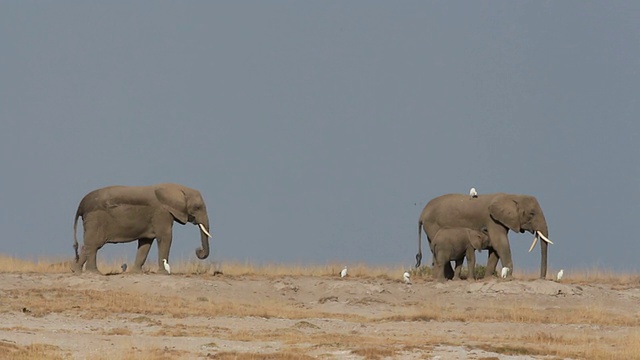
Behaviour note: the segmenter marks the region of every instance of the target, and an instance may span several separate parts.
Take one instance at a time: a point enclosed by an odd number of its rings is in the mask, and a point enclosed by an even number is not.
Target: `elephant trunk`
[[[209,244],[209,236],[210,238],[209,229],[209,223],[208,219],[204,219],[206,220],[198,223],[201,237],[201,241],[202,247],[196,249],[196,255],[200,260],[206,259],[209,255],[210,251]]]
[[[547,269],[547,263],[548,247],[549,243],[546,241],[540,241],[541,254],[540,277],[540,278],[544,278],[546,277]],[[543,229],[538,230],[542,233],[542,235],[548,239],[548,229],[545,223]]]

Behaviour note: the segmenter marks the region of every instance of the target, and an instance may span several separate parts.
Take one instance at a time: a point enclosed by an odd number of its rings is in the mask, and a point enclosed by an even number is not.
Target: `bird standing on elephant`
[[[511,276],[514,270],[509,241],[507,234],[509,230],[522,233],[526,231],[534,234],[533,247],[540,237],[541,254],[540,277],[546,278],[548,245],[553,243],[548,239],[548,226],[541,208],[536,198],[528,195],[496,193],[480,195],[476,198],[471,198],[465,194],[448,194],[437,197],[428,202],[420,215],[418,225],[418,242],[419,248],[416,258],[416,268],[420,265],[422,257],[421,242],[421,234],[423,230],[427,235],[432,253],[431,242],[441,228],[467,228],[479,231],[486,226],[490,240],[489,256],[486,269],[488,275],[495,275],[498,259],[504,267],[509,267]],[[449,263],[446,273],[453,273]]]
[[[95,190],[84,196],[77,209],[74,222],[74,245],[76,260],[72,267],[73,272],[81,272],[85,262],[87,271],[97,272],[97,251],[107,243],[124,243],[138,240],[138,247],[135,262],[129,269],[133,272],[141,272],[154,238],[158,244],[158,266],[165,272],[162,259],[168,259],[172,240],[172,229],[174,221],[183,225],[189,222],[199,227],[202,246],[195,251],[198,259],[206,259],[209,255],[209,228],[209,219],[204,201],[199,191],[179,184],[165,183],[148,186],[111,186]],[[77,222],[82,217],[84,231],[82,251],[78,255]]]

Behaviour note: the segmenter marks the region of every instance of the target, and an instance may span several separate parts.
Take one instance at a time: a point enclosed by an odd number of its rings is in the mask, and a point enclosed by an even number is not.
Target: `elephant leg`
[[[83,268],[83,267],[87,260],[87,252],[86,254],[85,246],[83,245],[80,250],[79,254],[79,258],[78,261],[73,263],[71,268],[72,272],[77,273],[81,273]]]
[[[454,271],[451,265],[450,261],[445,261],[444,264],[444,277],[447,279],[453,279],[454,275]]]
[[[485,276],[487,277],[494,276],[496,273],[496,268],[498,260],[498,254],[491,248],[488,250],[489,252],[487,264],[485,270]]]
[[[97,252],[106,242],[106,237],[103,231],[99,227],[95,226],[95,222],[86,222],[85,225],[86,226],[83,234],[84,244],[80,249],[79,258],[73,267],[74,272],[81,272],[86,262],[86,270],[90,272],[99,273],[97,266]]]
[[[139,238],[138,241],[138,247],[135,262],[131,272],[141,272],[144,264],[146,260],[152,244],[154,239],[144,238]]]
[[[510,246],[508,238],[506,234],[500,234],[497,239],[496,243],[493,247],[503,267],[506,267],[510,269],[510,273],[506,276],[511,279],[514,270],[511,253]],[[494,263],[494,273],[495,271],[495,265],[497,265],[497,258]]]
[[[163,258],[169,261],[169,257],[170,249],[172,241],[172,235],[170,231],[169,232],[157,238],[158,242],[158,259],[159,273],[168,274],[164,268]]]
[[[460,260],[455,260],[455,265],[453,279],[456,280],[460,280],[461,278],[461,271],[464,259],[458,259]]]
[[[98,245],[85,245],[82,257],[85,257],[86,261],[86,270],[90,272],[99,273],[97,266],[97,251],[102,248],[102,245],[96,246]]]
[[[466,254],[468,270],[467,280],[472,281],[476,280],[475,271],[476,260],[475,257],[475,249],[471,247],[467,249]]]
[[[439,256],[434,255],[433,253],[432,262],[432,278],[437,281],[441,282],[445,282],[446,280],[445,276],[444,275],[444,265],[442,261],[439,261]]]

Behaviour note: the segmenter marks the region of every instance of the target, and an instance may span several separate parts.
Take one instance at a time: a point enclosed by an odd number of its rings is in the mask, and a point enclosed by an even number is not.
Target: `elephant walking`
[[[437,233],[431,243],[434,258],[433,277],[439,281],[445,281],[445,265],[450,263],[450,261],[455,261],[456,266],[454,272],[453,279],[460,279],[460,273],[465,256],[467,258],[468,272],[467,280],[475,280],[475,266],[476,262],[475,257],[475,250],[489,249],[490,241],[486,228],[481,231],[473,230],[465,228],[442,228]]]
[[[158,263],[160,271],[164,271],[162,259],[169,259],[173,222],[176,221],[183,225],[189,222],[199,226],[202,246],[195,251],[198,259],[206,259],[209,255],[209,221],[205,204],[199,191],[177,184],[165,183],[148,186],[111,186],[95,190],[84,196],[77,209],[74,221],[74,238],[75,262],[72,267],[72,271],[80,273],[85,263],[88,271],[97,272],[97,251],[107,243],[124,243],[138,240],[138,248],[134,265],[130,269],[134,272],[140,272],[145,262],[154,239],[158,240]],[[82,217],[84,231],[82,251],[78,254],[77,223],[79,217]]]
[[[428,202],[419,217],[418,230],[419,234],[418,239],[419,250],[416,256],[416,268],[420,265],[422,257],[421,242],[421,234],[424,229],[433,253],[432,241],[441,228],[467,228],[480,231],[483,227],[487,229],[490,242],[489,255],[486,269],[488,275],[494,275],[498,260],[501,260],[503,267],[508,267],[513,273],[513,265],[510,246],[507,234],[509,230],[522,233],[527,231],[535,235],[531,250],[539,237],[544,241],[540,241],[541,253],[540,278],[546,278],[548,245],[553,243],[548,239],[548,227],[542,210],[536,198],[528,195],[496,193],[481,195],[475,198],[462,194],[448,194],[437,197]],[[445,271],[451,272],[451,264]]]

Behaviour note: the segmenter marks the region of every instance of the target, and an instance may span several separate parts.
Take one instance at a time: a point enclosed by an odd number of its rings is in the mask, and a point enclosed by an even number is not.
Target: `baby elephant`
[[[434,257],[433,277],[440,281],[446,281],[444,270],[446,262],[455,261],[454,279],[459,279],[461,269],[465,256],[467,257],[467,263],[469,271],[468,276],[468,280],[475,280],[475,251],[490,248],[490,242],[486,227],[479,231],[466,228],[444,228],[439,230],[434,238],[431,242],[431,246]]]

